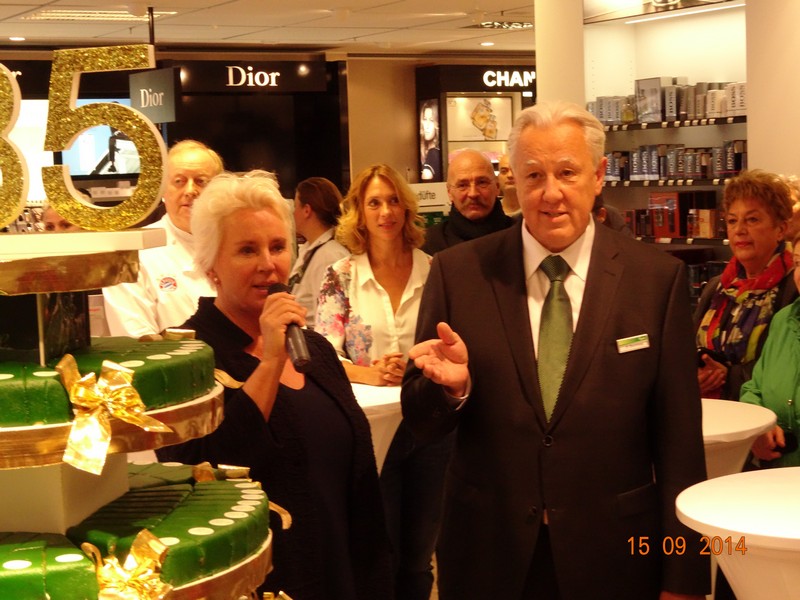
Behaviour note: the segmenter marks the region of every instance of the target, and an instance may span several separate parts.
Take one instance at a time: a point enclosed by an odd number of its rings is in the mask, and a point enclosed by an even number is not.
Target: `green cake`
[[[148,529],[169,548],[162,566],[161,579],[177,587],[225,570],[254,554],[264,544],[269,532],[269,508],[267,496],[258,483],[245,480],[220,480],[195,482],[192,477],[192,467],[169,463],[131,466],[130,492],[100,509],[84,521],[68,530],[67,537],[77,546],[86,541],[98,547],[103,556],[114,555],[122,561],[127,555],[134,539],[141,529]]]
[[[81,523],[69,529],[66,536],[52,534],[8,533],[0,534],[0,598],[71,600],[96,600],[99,592],[93,564],[80,549],[81,543],[88,542],[96,546],[103,557],[114,555],[123,563],[134,539],[141,529],[147,529],[169,547],[162,566],[161,580],[179,587],[226,570],[256,553],[263,545],[269,535],[269,506],[267,496],[258,483],[247,480],[219,480],[196,482],[193,477],[193,467],[171,463],[129,464],[130,491],[102,508]]]
[[[15,533],[0,533],[0,597],[10,599],[97,600],[99,591],[94,566],[91,560],[78,548],[64,536],[55,534]]]
[[[147,410],[161,408],[185,402],[208,393],[214,387],[214,364],[213,351],[203,342],[196,340],[170,340],[142,342],[126,337],[94,338],[90,347],[74,352],[81,376],[93,371],[99,378],[103,360],[110,360],[134,371],[133,385],[140,395]],[[44,368],[36,363],[0,362],[0,427],[15,427],[69,422],[73,415],[69,398],[53,365]]]

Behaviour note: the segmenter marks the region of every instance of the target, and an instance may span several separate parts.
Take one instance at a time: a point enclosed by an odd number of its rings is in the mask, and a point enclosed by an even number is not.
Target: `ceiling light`
[[[657,20],[686,16],[715,11],[742,7],[745,6],[745,0],[734,2],[723,2],[719,5],[690,9],[672,11],[656,15],[639,18],[625,21],[626,25],[634,24]]]
[[[8,38],[10,39],[9,40],[13,42],[21,42],[26,40],[26,38],[25,37],[17,36],[12,36]]]
[[[484,47],[490,47],[495,45],[495,43],[490,41],[485,41],[480,43],[480,45]]]
[[[25,20],[50,21],[85,21],[96,22],[100,21],[105,22],[146,22],[150,19],[148,15],[135,15],[123,10],[85,10],[63,9],[46,9],[32,14],[32,15],[21,17]],[[164,16],[177,14],[175,11],[154,11],[153,17],[158,18]]]
[[[532,29],[534,24],[530,21],[482,21],[475,26],[482,29],[513,30],[517,30]]]

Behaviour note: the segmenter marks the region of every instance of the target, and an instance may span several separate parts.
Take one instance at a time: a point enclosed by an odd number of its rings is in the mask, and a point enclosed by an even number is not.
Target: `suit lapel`
[[[612,235],[602,226],[597,226],[578,324],[572,342],[572,346],[560,394],[550,424],[551,426],[557,423],[569,406],[570,400],[578,391],[601,341],[602,331],[611,311],[611,307],[617,304],[615,297],[624,268],[618,257],[619,252]]]
[[[544,426],[546,420],[543,409],[536,369],[534,348],[531,336],[523,258],[522,240],[520,226],[516,225],[506,230],[502,240],[495,248],[496,254],[487,254],[486,272],[495,274],[490,280],[497,303],[504,334],[512,354],[516,371],[526,400],[534,409],[540,424]]]

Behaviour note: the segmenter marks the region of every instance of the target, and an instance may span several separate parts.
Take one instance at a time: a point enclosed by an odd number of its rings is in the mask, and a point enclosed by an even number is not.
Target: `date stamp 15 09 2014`
[[[688,551],[686,538],[680,536],[675,537],[667,536],[661,538],[659,547],[659,539],[648,536],[631,536],[627,541],[629,545],[631,555],[646,555],[653,551],[660,551],[665,555],[683,555]],[[712,556],[740,554],[744,556],[747,551],[746,541],[744,535],[737,539],[731,536],[724,537],[718,536],[701,536],[699,554]]]

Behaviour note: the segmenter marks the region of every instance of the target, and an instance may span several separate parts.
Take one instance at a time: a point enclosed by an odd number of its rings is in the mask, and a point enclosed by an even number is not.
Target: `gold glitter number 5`
[[[16,122],[19,112],[20,90],[15,77],[4,65],[0,64],[0,173],[2,180],[0,187],[0,228],[9,224],[22,212],[27,198],[28,184],[27,168],[20,151],[7,136]]]
[[[131,197],[114,207],[101,207],[88,203],[80,197],[75,189],[66,166],[42,167],[44,189],[49,202],[65,219],[88,230],[100,231],[125,229],[138,223],[150,214],[160,200],[165,184],[163,166],[166,159],[166,150],[163,140],[152,122],[138,111],[123,105],[110,103],[94,103],[75,107],[80,73],[154,68],[155,63],[153,46],[147,45],[125,46],[60,50],[55,51],[52,64],[49,95],[49,108],[45,141],[45,151],[60,151],[68,149],[79,134],[90,127],[106,125],[125,134],[135,143],[140,159],[140,173],[135,190]]]

